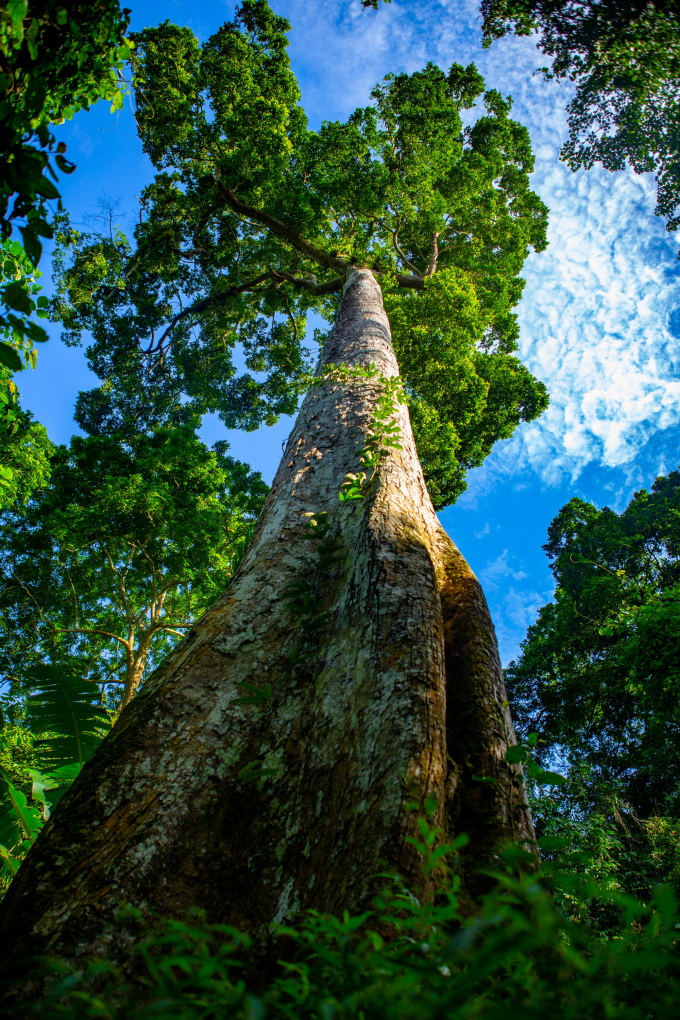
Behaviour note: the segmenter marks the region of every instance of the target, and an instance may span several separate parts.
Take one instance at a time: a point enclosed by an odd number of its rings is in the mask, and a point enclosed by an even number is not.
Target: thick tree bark
[[[365,907],[385,866],[399,871],[424,894],[416,851],[405,839],[417,822],[409,803],[434,796],[447,836],[466,830],[471,840],[463,865],[469,889],[476,868],[493,863],[503,839],[531,840],[533,831],[520,779],[502,758],[514,738],[492,624],[480,584],[437,520],[425,485],[405,406],[399,404],[400,449],[384,454],[368,499],[340,503],[337,494],[347,472],[354,471],[382,389],[379,381],[320,381],[307,394],[246,558],[228,590],[141,689],[56,810],[28,856],[0,909],[5,953],[40,952],[75,958],[89,952],[116,956],[126,930],[106,927],[122,901],[174,917],[197,905],[210,919],[259,933],[300,910],[357,911]],[[320,361],[319,377],[340,361],[354,367],[374,364],[387,378],[399,374],[379,287],[369,270],[352,271]],[[302,640],[299,617],[282,595],[286,584],[308,580],[330,614],[318,648]],[[342,546],[342,561],[319,578],[314,572],[312,543],[301,538],[307,514],[325,512]],[[264,706],[232,704],[245,682],[274,691]],[[239,772],[256,760],[278,772],[255,779],[239,778]],[[290,665],[292,648],[312,653],[301,665]]]

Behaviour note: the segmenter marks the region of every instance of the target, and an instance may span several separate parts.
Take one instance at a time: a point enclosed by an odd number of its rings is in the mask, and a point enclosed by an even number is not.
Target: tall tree
[[[611,881],[648,896],[654,882],[678,881],[677,831],[680,806],[680,472],[675,471],[637,493],[622,514],[573,498],[559,513],[550,526],[546,546],[557,585],[554,601],[542,608],[522,647],[522,655],[504,672],[512,707],[522,733],[540,732],[537,755],[545,762],[559,756],[569,771],[570,783],[538,801],[540,829],[569,837],[571,849],[576,841],[591,852]]]
[[[659,811],[676,816],[680,810],[680,715],[678,709],[680,669],[680,471],[656,479],[650,491],[640,490],[622,514],[573,498],[551,523],[546,547],[557,584],[555,600],[542,608],[524,643],[520,659],[505,672],[522,729],[540,730],[545,754],[561,747],[575,766],[589,765],[592,799],[613,794],[642,817]]]
[[[113,708],[124,709],[144,677],[228,585],[234,556],[262,507],[267,490],[260,477],[219,449],[210,451],[187,426],[121,440],[114,437],[73,438],[70,447],[58,447],[51,457],[49,485],[36,490],[25,505],[18,500],[0,516],[0,610],[7,629],[0,657],[0,675],[12,684],[37,660],[75,669],[84,678],[101,687],[103,700]]]
[[[572,81],[577,89],[567,108],[569,119],[569,137],[561,156],[572,169],[589,168],[599,161],[611,171],[622,169],[627,161],[636,173],[655,172],[658,186],[656,214],[666,217],[668,231],[680,226],[680,12],[676,0],[481,0],[485,46],[506,34],[527,35],[540,31],[538,46],[553,59],[550,67],[543,69],[546,77]]]
[[[229,427],[254,428],[296,410],[313,362],[303,343],[306,312],[313,307],[332,320],[348,267],[369,264],[381,278],[396,351],[411,399],[412,421],[431,494],[437,508],[452,502],[464,487],[465,470],[482,462],[496,440],[509,437],[519,422],[533,419],[547,406],[547,393],[516,358],[518,329],[513,310],[525,285],[519,275],[529,246],[543,250],[548,211],[528,186],[533,160],[527,130],[509,118],[510,102],[489,91],[475,68],[454,64],[447,75],[433,65],[414,75],[391,76],[373,91],[373,106],[356,111],[345,124],[325,123],[319,132],[309,131],[286,54],[284,24],[260,3],[244,3],[240,32],[226,25],[201,48],[190,31],[167,24],[134,37],[137,116],[144,148],[160,171],[144,193],[133,244],[120,232],[95,238],[61,227],[58,257],[60,294],[53,311],[67,325],[66,342],[76,343],[86,329],[94,336],[87,356],[105,386],[81,396],[75,417],[86,431],[99,433],[175,413],[178,405],[217,413]],[[487,113],[463,131],[460,115],[483,94]],[[233,351],[241,344],[248,371],[238,376]]]
[[[495,93],[486,93],[487,114],[464,134],[458,112],[484,90],[474,67],[390,77],[374,94],[375,106],[318,133],[307,132],[285,53],[285,24],[260,0],[252,0],[201,49],[188,31],[164,25],[138,39],[139,113],[146,149],[162,170],[145,197],[148,207],[132,257],[93,247],[76,256],[75,279],[98,283],[73,307],[94,329],[93,361],[106,369],[109,385],[81,405],[103,434],[134,420],[134,392],[163,414],[179,393],[247,420],[277,412],[274,381],[296,403],[302,313],[315,300],[335,318],[245,559],[227,590],[152,675],[56,809],[2,903],[2,931],[15,959],[25,951],[100,952],[102,933],[121,899],[177,916],[190,905],[204,907],[210,916],[261,933],[299,908],[358,909],[370,898],[385,866],[398,870],[427,897],[436,885],[436,871],[424,879],[415,843],[418,803],[433,802],[442,838],[464,830],[471,839],[463,867],[468,895],[479,889],[476,868],[494,862],[505,839],[528,840],[533,833],[519,772],[504,757],[514,738],[491,619],[479,583],[437,519],[419,463],[405,399],[441,417],[441,445],[450,444],[454,420],[469,424],[468,440],[482,450],[498,429],[522,417],[526,392],[542,392],[510,352],[517,333],[511,309],[522,291],[518,274],[530,244],[544,246],[545,209],[527,187],[532,158],[525,130],[507,118],[509,104]],[[230,371],[230,349],[239,337],[269,375],[240,383],[241,405],[228,402],[222,374]],[[411,374],[401,381],[382,294]],[[115,934],[105,950],[115,956],[121,943]]]

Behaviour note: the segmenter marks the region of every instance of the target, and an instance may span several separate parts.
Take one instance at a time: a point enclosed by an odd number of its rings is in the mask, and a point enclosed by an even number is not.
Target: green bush
[[[539,873],[525,870],[531,858],[515,850],[507,853],[504,867],[477,914],[461,917],[455,873],[435,903],[422,904],[394,877],[377,898],[370,913],[339,918],[309,912],[293,927],[278,927],[258,943],[225,926],[206,924],[199,916],[180,921],[161,921],[143,933],[141,914],[123,910],[117,920],[128,929],[139,923],[140,936],[117,966],[99,961],[77,972],[47,961],[48,992],[34,1007],[20,1006],[13,1015],[116,1020],[233,1018],[237,1020],[355,1020],[426,1020],[483,1018],[487,1020],[602,1020],[676,1020],[680,995],[680,963],[677,950],[680,925],[672,892],[657,888],[652,907],[551,865]],[[581,903],[586,920],[597,897],[604,897],[619,923],[608,939],[574,915],[573,903]],[[569,918],[560,905],[567,898],[572,906]]]

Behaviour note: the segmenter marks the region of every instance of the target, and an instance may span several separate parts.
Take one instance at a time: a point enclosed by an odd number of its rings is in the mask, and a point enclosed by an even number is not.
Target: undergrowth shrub
[[[309,911],[293,925],[274,928],[265,941],[256,942],[228,927],[208,924],[197,915],[181,921],[158,920],[117,963],[94,961],[78,972],[55,961],[43,962],[48,991],[37,1004],[17,1006],[7,1016],[119,1020],[148,1018],[198,1020],[438,1020],[676,1020],[680,998],[679,919],[672,891],[656,888],[651,904],[595,883],[570,869],[568,854],[539,872],[526,871],[527,856],[511,849],[495,878],[495,885],[473,917],[463,918],[459,908],[458,879],[453,871],[434,903],[422,903],[394,876],[374,901],[372,910],[359,916],[332,917]],[[594,902],[604,899],[617,923],[606,939],[588,922]],[[122,911],[119,921],[127,926],[146,923],[138,912]]]

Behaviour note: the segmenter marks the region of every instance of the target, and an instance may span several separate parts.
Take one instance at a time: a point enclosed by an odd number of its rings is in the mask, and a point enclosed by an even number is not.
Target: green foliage
[[[128,701],[145,675],[224,590],[243,555],[248,528],[258,514],[268,490],[258,475],[227,455],[225,442],[209,450],[187,425],[121,440],[114,437],[73,438],[70,447],[58,447],[51,456],[49,485],[34,492],[25,505],[15,504],[0,517],[0,608],[8,629],[0,655],[0,670],[8,680],[25,674],[25,664],[38,658],[66,668],[75,661],[84,679],[110,691],[111,707]]]
[[[111,725],[109,714],[93,701],[100,695],[96,687],[76,674],[56,667],[39,664],[29,668],[24,683],[30,684],[30,694],[22,698],[4,696],[4,706],[0,706],[0,862],[0,889],[4,890],[50,815],[50,808],[54,807],[103,738]]]
[[[43,426],[33,421],[31,414],[18,406],[16,388],[11,380],[9,370],[0,368],[0,511],[8,506],[25,504],[33,490],[46,484],[49,473],[49,461],[53,447]]]
[[[602,890],[633,895],[648,907],[653,901],[655,889],[662,885],[672,886],[677,896],[680,891],[680,819],[660,815],[640,819],[623,803],[601,791],[597,803],[593,806],[593,777],[586,765],[571,766],[569,782],[563,787],[538,794],[535,790],[530,799],[544,854],[560,869],[598,883]],[[573,892],[561,897],[561,907],[571,916],[585,917],[602,938],[616,938],[618,920],[616,912],[602,894],[584,902]]]
[[[600,160],[608,170],[621,170],[627,161],[637,173],[655,172],[658,186],[657,214],[667,217],[667,228],[674,231],[680,224],[680,139],[678,133],[680,107],[677,83],[680,72],[680,17],[676,0],[481,0],[485,45],[509,32],[526,36],[537,28],[541,33],[539,44],[544,53],[554,58],[550,68],[543,69],[546,77],[574,81],[577,92],[568,107],[570,137],[561,155],[572,169],[588,168]]]
[[[560,896],[592,897],[604,892],[594,884],[548,868],[542,875],[520,873],[509,863],[497,873],[497,884],[474,917],[463,918],[458,909],[455,876],[435,903],[421,903],[397,878],[388,881],[370,911],[358,916],[330,917],[311,911],[292,926],[278,926],[259,944],[227,927],[207,924],[199,917],[158,923],[154,931],[145,931],[140,913],[122,912],[118,921],[139,934],[120,965],[100,961],[73,972],[54,960],[43,971],[51,976],[51,988],[31,1012],[22,1003],[20,1015],[78,1018],[208,1018],[226,1016],[247,1020],[320,1020],[362,1017],[366,1020],[523,1020],[551,1015],[557,1020],[638,1020],[641,1015],[666,1020],[676,1017],[680,978],[677,950],[677,915],[672,895],[659,889],[652,907],[605,891],[616,916],[616,938],[600,940],[587,923],[567,919],[558,906]],[[455,848],[448,847],[436,862],[425,824],[424,863],[437,866],[446,855],[455,860]],[[138,981],[125,980],[131,969],[138,975]]]
[[[45,296],[35,297],[42,288],[36,281],[42,275],[34,266],[19,242],[6,239],[0,243],[0,300],[6,309],[5,314],[0,316],[0,336],[5,337],[0,343],[0,372],[17,372],[30,365],[35,368],[37,356],[34,344],[49,340],[46,331],[29,317],[34,311],[40,319],[48,316],[46,308],[48,301]]]
[[[596,873],[620,887],[648,897],[655,881],[678,881],[678,862],[665,834],[677,830],[680,801],[680,471],[656,479],[650,491],[640,490],[621,514],[573,498],[551,523],[546,547],[557,584],[554,602],[542,608],[523,645],[521,657],[505,671],[508,692],[520,732],[540,731],[536,756],[542,766],[556,760],[568,768],[569,785],[536,798],[534,808],[540,831],[565,837],[597,857]]]
[[[0,302],[6,309],[0,317],[0,334],[11,342],[0,341],[0,364],[14,372],[23,368],[20,353],[35,367],[36,353],[33,343],[47,341],[47,334],[29,315],[37,307],[32,295],[41,288],[34,282],[42,250],[42,238],[53,238],[46,202],[60,199],[54,163],[62,173],[71,173],[76,167],[64,158],[65,143],[57,144],[48,127],[73,117],[74,113],[104,98],[112,100],[112,110],[122,108],[123,96],[121,70],[132,46],[124,37],[128,11],[121,12],[117,0],[78,2],[55,0],[11,0],[0,7],[0,134],[3,154],[0,163]],[[19,224],[23,245],[9,240],[13,225]],[[44,315],[45,298],[37,298],[38,315]]]
[[[92,704],[94,689],[93,684],[52,665],[48,666],[38,664],[27,669],[27,678],[32,690],[24,702],[25,721],[31,732],[38,734],[47,733],[54,734],[47,741],[48,750],[43,753],[43,762],[57,768],[67,765],[77,765],[79,770],[101,741],[101,729],[110,725],[109,716],[103,708]]]
[[[135,36],[135,90],[140,137],[159,173],[142,195],[142,215],[133,238],[77,233],[62,219],[58,229],[56,317],[66,326],[65,340],[75,344],[88,329],[94,338],[87,355],[105,385],[81,397],[76,417],[92,435],[132,428],[135,413],[155,425],[180,412],[216,412],[229,427],[253,429],[295,409],[310,380],[311,355],[303,343],[307,311],[313,307],[332,320],[347,271],[354,265],[370,265],[383,285],[407,388],[422,407],[429,461],[438,463],[433,493],[439,506],[458,495],[466,467],[481,462],[497,439],[511,435],[518,422],[534,418],[548,403],[544,388],[516,361],[517,327],[513,310],[522,293],[521,268],[530,248],[544,249],[547,211],[528,185],[533,162],[527,130],[509,118],[510,103],[493,90],[484,94],[486,114],[465,130],[460,117],[485,90],[475,66],[452,65],[448,75],[432,64],[412,75],[389,76],[371,95],[375,105],[355,111],[346,123],[324,123],[318,132],[308,130],[286,52],[288,23],[274,15],[264,0],[246,0],[230,22],[201,46],[189,30],[166,23]],[[247,371],[238,376],[234,351],[243,351]],[[437,459],[437,430],[445,453]]]
[[[49,124],[58,124],[103,98],[111,100],[113,108],[121,108],[123,95],[120,71],[131,50],[130,43],[124,38],[128,12],[121,13],[117,0],[97,0],[93,2],[70,2],[63,7],[58,0],[12,0],[0,9],[0,131],[3,141],[3,168],[0,177],[0,231],[3,239],[10,236],[13,220],[24,220],[26,224],[21,230],[25,248],[34,265],[40,259],[42,237],[53,236],[45,218],[45,200],[57,199],[59,194],[46,172],[56,181],[56,175],[50,163],[55,141],[49,130]],[[57,168],[66,174],[74,168],[62,157],[66,147],[61,142],[53,155]],[[14,195],[15,199],[11,211],[9,205]]]
[[[533,420],[549,405],[545,385],[535,379],[516,357],[518,330],[512,314],[503,317],[502,310],[519,300],[524,282],[500,272],[484,289],[483,298],[466,273],[452,266],[426,279],[422,293],[406,292],[393,287],[385,293],[385,306],[389,316],[395,350],[410,399],[411,420],[419,454],[435,510],[453,503],[466,487],[465,476],[467,469],[481,465],[497,440],[510,438],[520,422]],[[492,306],[498,315],[493,327],[485,304]]]
[[[507,682],[520,728],[540,731],[545,755],[553,746],[565,748],[573,759],[590,763],[603,789],[614,789],[644,817],[657,810],[677,813],[680,806],[680,717],[678,713],[680,682],[680,471],[655,480],[650,492],[641,489],[621,515],[574,498],[560,512],[550,526],[546,551],[551,557],[557,588],[554,601],[543,608],[529,632],[519,661],[507,670]]]

